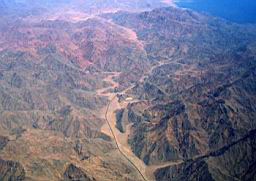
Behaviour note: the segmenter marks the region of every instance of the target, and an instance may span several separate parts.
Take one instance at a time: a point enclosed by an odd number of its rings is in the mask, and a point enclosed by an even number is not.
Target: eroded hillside
[[[23,14],[19,16],[8,9],[11,5],[4,2],[0,5],[7,12],[0,21],[0,180],[121,180],[235,180],[255,180],[255,143],[256,61],[256,26],[235,24],[224,20],[173,7],[152,9],[164,5],[151,1],[135,2],[138,9],[130,11],[131,1],[115,1],[116,5],[109,9],[111,1],[92,3],[88,6],[79,1],[83,6],[69,6],[68,1],[60,1],[57,7],[49,2],[40,6],[35,2],[27,7],[32,14]],[[93,7],[91,11],[83,7]]]

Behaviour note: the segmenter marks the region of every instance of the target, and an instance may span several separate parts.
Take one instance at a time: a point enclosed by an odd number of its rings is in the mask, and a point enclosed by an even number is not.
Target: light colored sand
[[[116,93],[104,93],[105,90],[101,89],[103,90],[98,90],[98,95],[102,95],[107,96],[109,100],[111,100],[110,104],[106,107],[101,110],[100,114],[103,119],[103,117],[107,118],[108,122],[106,120],[106,123],[101,127],[101,131],[116,140],[116,143],[121,152],[135,165],[140,172],[146,179],[146,180],[150,180],[146,177],[146,166],[143,161],[138,158],[132,151],[128,144],[128,137],[130,130],[130,126],[131,125],[127,126],[126,133],[122,133],[115,127],[116,123],[115,111],[118,109],[124,108],[128,105],[129,101],[124,101],[126,102],[120,103],[118,102],[118,98],[116,97]],[[116,87],[119,85],[111,79],[118,74],[114,73],[115,74],[111,75],[104,79],[104,80],[109,82],[114,86],[112,87]]]
[[[147,181],[151,181],[155,180],[153,172],[157,169],[165,167],[172,165],[180,164],[181,162],[182,161],[174,162],[168,162],[163,164],[155,165],[148,166],[133,153],[128,143],[128,137],[130,133],[131,124],[126,127],[126,132],[122,133],[115,127],[116,123],[116,119],[115,112],[117,109],[126,108],[129,103],[135,102],[137,101],[129,97],[124,101],[120,103],[117,97],[116,98],[117,93],[106,93],[104,92],[108,89],[106,88],[107,89],[102,89],[97,91],[98,95],[105,96],[107,96],[110,101],[111,99],[111,101],[108,106],[104,107],[99,113],[101,118],[107,118],[108,122],[106,120],[106,123],[101,127],[101,131],[116,140],[116,143],[121,152],[134,164],[143,176]],[[116,76],[117,76],[117,73],[113,73],[113,74],[108,76],[103,80],[110,82],[113,86],[113,88],[118,86],[118,83],[115,82],[111,79]],[[125,92],[131,88],[130,86],[129,88],[123,91],[124,92]]]

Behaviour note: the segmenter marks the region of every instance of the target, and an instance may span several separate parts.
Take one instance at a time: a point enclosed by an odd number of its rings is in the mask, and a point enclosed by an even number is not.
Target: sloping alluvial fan
[[[183,181],[207,180],[211,181],[256,180],[256,43],[256,26],[236,24],[216,17],[211,17],[190,10],[164,6],[171,5],[173,1],[140,0],[127,0],[87,1],[77,0],[43,1],[17,0],[15,1],[0,1],[0,177],[0,181],[36,181],[40,180],[63,181],[129,181],[152,180],[166,181],[170,180]]]

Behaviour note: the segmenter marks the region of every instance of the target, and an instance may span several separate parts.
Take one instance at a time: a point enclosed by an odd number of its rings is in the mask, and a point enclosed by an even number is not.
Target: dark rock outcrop
[[[21,181],[25,180],[25,171],[23,167],[20,163],[13,161],[7,161],[0,159],[0,180],[3,181]]]
[[[64,174],[64,181],[93,181],[96,179],[92,179],[85,174],[81,169],[72,164],[69,164]]]
[[[0,136],[0,150],[1,150],[6,146],[9,141],[10,140],[6,137]]]
[[[125,131],[122,121],[124,110],[125,109],[119,109],[121,110],[117,110],[116,113],[116,127],[120,132],[124,133]]]
[[[187,162],[183,164],[181,164],[177,166],[170,167],[158,170],[157,171],[155,177],[156,175],[156,180],[175,181],[184,181],[182,180],[191,181],[203,181],[205,180],[210,181],[214,181],[209,171],[208,166],[206,162],[202,160],[198,160],[200,161],[191,162]]]
[[[22,84],[22,79],[18,74],[14,73],[11,80],[11,85],[17,88],[21,88]]]
[[[238,180],[256,180],[256,174],[255,170],[256,166],[256,149],[255,142],[256,130],[251,130],[247,135],[240,139],[230,144],[219,149],[209,153],[203,156],[198,157],[198,158],[185,161],[183,163],[159,169],[155,172],[156,180],[168,180],[181,181],[185,180],[190,181],[203,180],[216,181],[225,180],[229,181]]]

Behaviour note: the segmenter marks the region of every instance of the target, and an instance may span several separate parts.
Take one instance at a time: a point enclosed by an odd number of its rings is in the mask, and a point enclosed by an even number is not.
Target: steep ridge
[[[1,32],[1,50],[7,49],[12,50],[28,51],[36,60],[41,59],[51,53],[58,53],[81,67],[86,67],[91,64],[104,71],[124,71],[124,68],[128,68],[128,71],[136,68],[142,71],[146,62],[146,58],[144,50],[140,48],[140,46],[137,41],[132,39],[131,36],[127,37],[125,35],[132,33],[127,30],[118,26],[109,23],[100,19],[89,19],[86,21],[74,24],[69,22],[59,20],[53,21],[42,21],[38,23],[27,23],[23,21],[10,22],[6,27],[2,25],[4,27]],[[119,57],[124,57],[122,62]]]
[[[113,139],[99,129],[106,123],[104,119],[97,112],[108,105],[108,97],[104,95],[98,95],[96,91],[113,89],[111,81],[105,80],[109,72],[117,71],[118,75],[115,81],[127,80],[119,88],[125,89],[135,80],[139,79],[148,68],[146,53],[132,30],[119,26],[100,18],[94,18],[73,22],[58,20],[45,20],[45,16],[40,15],[37,20],[26,20],[5,17],[0,23],[1,27],[0,49],[0,119],[1,147],[0,156],[6,160],[14,160],[21,164],[25,171],[24,179],[33,180],[56,180],[86,178],[101,180],[136,180],[140,178],[135,168],[122,156],[115,147]],[[132,78],[124,76],[133,72]],[[6,175],[5,170],[5,166],[0,175]],[[10,177],[17,174],[10,172]],[[72,169],[68,169],[71,163],[73,165]]]
[[[255,26],[243,26],[190,11],[173,8],[162,8],[151,11],[131,13],[121,12],[91,16],[74,21],[50,19],[44,14],[30,21],[12,18],[0,20],[0,158],[0,175],[8,175],[3,179],[17,177],[30,180],[75,180],[79,179],[96,180],[141,180],[138,170],[147,180],[191,180],[206,179],[211,180],[254,179],[255,152],[253,135],[248,137],[249,130],[255,130],[255,96],[256,92],[255,73],[256,61]],[[108,8],[109,1],[102,1],[102,6]],[[109,127],[114,131],[111,135]],[[126,1],[122,1],[122,8]]]
[[[255,99],[255,46],[253,42],[255,38],[254,27],[248,27],[230,23],[223,20],[198,14],[191,11],[172,8],[165,8],[143,13],[134,14],[122,12],[102,16],[126,27],[131,28],[137,33],[138,39],[142,41],[149,58],[154,68],[136,84],[129,94],[142,101],[127,107],[129,122],[133,124],[129,138],[129,143],[134,153],[150,166],[158,165],[159,169],[156,175],[158,180],[171,179],[166,172],[161,172],[162,166],[169,162],[172,165],[178,165],[185,160],[196,158],[201,155],[205,155],[209,151],[213,151],[231,143],[247,134],[249,130],[255,127],[255,109],[253,103]],[[211,180],[221,180],[229,175],[227,171],[233,167],[229,165],[222,169],[223,173],[222,177],[218,177],[219,169],[210,169],[208,175],[214,175]],[[246,172],[249,164],[243,165],[237,164],[236,167]],[[201,169],[214,166],[207,162],[199,163],[204,165]],[[189,172],[186,176],[187,180],[197,180]],[[226,157],[235,157],[236,153],[229,152]],[[254,154],[250,149],[245,151],[247,155]],[[124,125],[129,123],[122,123],[123,119],[119,117],[119,124]],[[241,150],[245,147],[247,143],[241,143]],[[179,170],[174,170],[172,174],[177,174]],[[227,163],[223,157],[223,164]],[[255,175],[248,176],[253,178]],[[222,159],[221,155],[218,160]]]
[[[139,39],[143,41],[145,45],[144,45],[149,57],[156,61],[160,59],[168,59],[175,58],[176,60],[180,57],[184,59],[188,59],[187,61],[193,60],[196,58],[204,58],[220,54],[227,50],[225,48],[232,48],[235,46],[243,45],[248,43],[248,41],[253,42],[255,27],[251,29],[245,26],[241,26],[237,24],[233,24],[224,20],[203,15],[197,13],[189,10],[184,10],[177,8],[167,7],[169,8],[163,8],[152,10],[154,11],[139,13],[134,13],[122,12],[106,14],[102,15],[103,17],[112,19],[116,23],[134,30],[137,34]],[[242,34],[244,36],[238,36]]]
[[[168,179],[177,180],[202,180],[200,179],[207,180],[215,180],[214,177],[218,179],[233,180],[253,180],[255,177],[255,162],[254,157],[256,149],[255,148],[255,137],[256,131],[251,129],[247,135],[240,139],[234,142],[208,154],[200,157],[193,160],[189,160],[181,164],[174,167],[167,167],[163,169],[160,169],[155,172],[156,178],[158,180],[170,180]],[[223,164],[220,160],[228,160],[230,165],[232,163],[232,170],[228,169],[227,165]],[[243,165],[247,168],[241,172],[240,168],[238,163],[242,164],[246,162],[250,163]],[[236,153],[236,158],[229,157],[231,152]],[[218,170],[217,174],[212,174],[210,170]],[[214,162],[218,162],[219,164],[217,168],[215,167]],[[245,149],[250,149],[250,155],[247,155],[248,151]],[[245,155],[242,158],[241,155]]]

